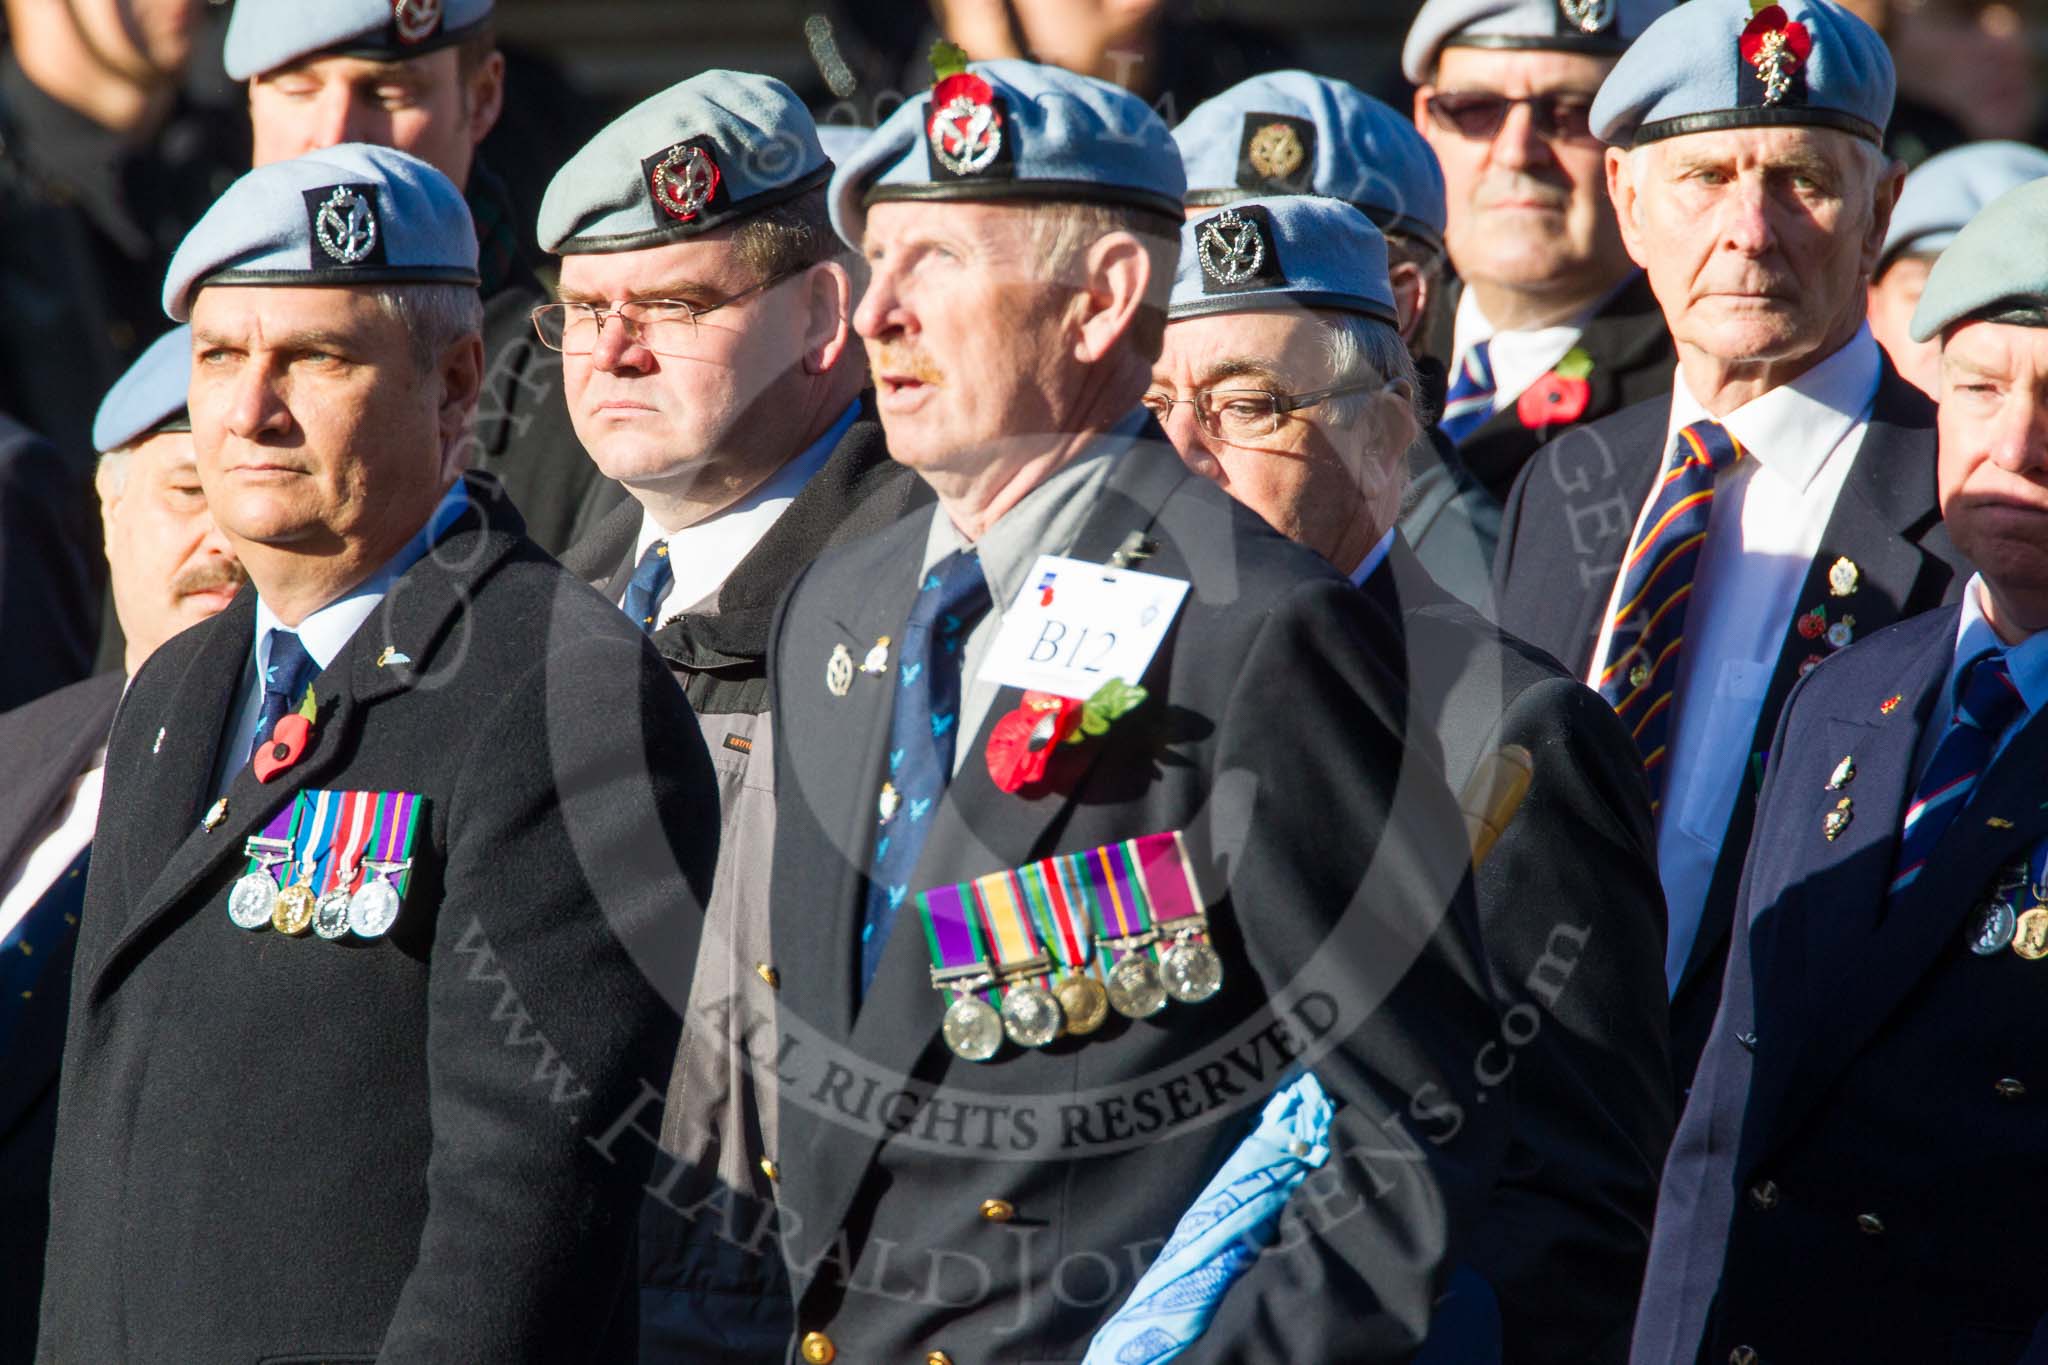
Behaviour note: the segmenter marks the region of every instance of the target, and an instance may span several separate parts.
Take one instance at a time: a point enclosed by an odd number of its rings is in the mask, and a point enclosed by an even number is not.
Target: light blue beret
[[[1084,201],[1149,209],[1178,221],[1185,185],[1180,156],[1165,125],[1142,99],[1117,85],[1020,59],[971,63],[966,71],[941,79],[926,97],[908,101],[885,120],[861,149],[834,172],[830,194],[832,224],[843,239],[858,249],[868,204],[889,199]]]
[[[1168,320],[1280,307],[1332,309],[1357,313],[1390,324],[1396,322],[1396,306],[1389,280],[1384,237],[1360,210],[1340,201],[1309,196],[1278,196],[1234,203],[1217,213],[1183,224],[1179,262],[1169,302]]]
[[[1911,321],[1910,333],[1915,341],[1927,341],[1959,321],[2003,307],[2048,308],[2048,181],[2037,179],[2007,191],[1965,225],[1935,263]]]
[[[817,126],[818,139],[828,158],[836,164],[842,164],[851,159],[875,132],[874,128],[837,123],[825,123]]]
[[[1435,155],[1409,117],[1348,84],[1301,70],[1270,72],[1245,80],[1196,107],[1173,131],[1186,170],[1188,206],[1219,205],[1250,196],[1309,194],[1343,200],[1361,209],[1383,231],[1417,236],[1439,250],[1446,220],[1444,179]]]
[[[1880,275],[1894,257],[1905,252],[1939,254],[1981,209],[2014,187],[2048,175],[2048,153],[2026,144],[2008,141],[1966,143],[1932,157],[1908,174],[1892,216],[1878,264]]]
[[[1753,14],[1747,0],[1689,0],[1653,23],[1609,73],[1591,109],[1593,133],[1612,146],[1632,147],[1679,135],[1738,127],[1819,125],[1880,143],[1894,103],[1895,71],[1884,41],[1868,24],[1831,0],[1790,0]]]
[[[187,320],[193,294],[207,285],[352,285],[414,282],[478,285],[478,248],[473,220],[461,193],[437,168],[396,149],[358,143],[343,144],[260,167],[241,176],[218,198],[181,242],[169,266],[163,290],[164,311],[175,321]]]
[[[1659,16],[1670,9],[1674,0],[1426,0],[1410,26],[1402,51],[1402,70],[1412,84],[1423,85],[1431,81],[1441,49],[1452,46],[1581,52],[1596,55],[1618,55]]]
[[[224,45],[224,67],[231,80],[244,81],[312,56],[352,56],[381,61],[402,60],[460,42],[491,16],[493,0],[306,0],[235,0]]]
[[[548,185],[538,215],[538,241],[545,250],[563,255],[641,250],[688,238],[791,199],[826,181],[831,171],[812,118],[799,98],[782,81],[763,75],[715,70],[696,75],[646,100],[609,124],[564,164]]]
[[[98,408],[92,430],[93,448],[102,453],[120,449],[158,432],[190,430],[187,403],[192,351],[191,327],[180,325],[153,342],[112,386]]]

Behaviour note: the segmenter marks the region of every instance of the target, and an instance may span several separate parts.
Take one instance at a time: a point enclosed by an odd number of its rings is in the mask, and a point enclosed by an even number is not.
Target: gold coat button
[[[1767,1211],[1776,1207],[1780,1197],[1780,1190],[1773,1181],[1763,1180],[1749,1190],[1750,1199],[1757,1209]]]
[[[985,1220],[993,1222],[1007,1222],[1012,1220],[1016,1213],[1014,1205],[1006,1200],[992,1198],[983,1201],[980,1206],[980,1214]]]
[[[765,962],[756,964],[755,971],[758,977],[772,989],[779,989],[779,973],[776,968]]]
[[[925,1359],[925,1365],[953,1365],[952,1358],[944,1351],[935,1350],[928,1353]]]
[[[1870,1213],[1865,1213],[1857,1216],[1856,1221],[1859,1230],[1866,1235],[1875,1236],[1882,1235],[1885,1231],[1885,1225],[1879,1217]]]
[[[771,1181],[779,1181],[779,1166],[772,1158],[765,1156],[760,1159],[759,1167],[764,1175]]]
[[[2016,1078],[2007,1077],[1997,1081],[1994,1087],[1995,1093],[2002,1099],[2011,1101],[2023,1098],[2026,1093],[2026,1085]]]
[[[836,1358],[836,1347],[829,1337],[821,1332],[813,1331],[805,1334],[800,1341],[800,1353],[803,1360],[809,1365],[830,1365]]]
[[[1758,1356],[1754,1349],[1747,1346],[1737,1346],[1730,1353],[1729,1360],[1731,1365],[1758,1365]]]

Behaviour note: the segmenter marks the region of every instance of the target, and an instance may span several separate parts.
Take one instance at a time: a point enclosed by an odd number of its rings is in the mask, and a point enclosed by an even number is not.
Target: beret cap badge
[[[443,13],[442,0],[393,0],[393,27],[398,40],[405,45],[418,44],[433,36],[439,28]]]
[[[367,188],[335,184],[314,215],[314,237],[328,257],[343,265],[359,265],[370,259],[375,251],[379,233],[378,224]]]
[[[1306,158],[1306,150],[1301,137],[1292,125],[1284,121],[1274,120],[1255,129],[1248,140],[1246,155],[1251,166],[1260,177],[1270,180],[1285,180],[1299,170]]]
[[[1581,33],[1588,34],[1602,33],[1612,27],[1615,15],[1615,0],[1558,0],[1559,10],[1566,22]]]
[[[1002,150],[1003,122],[992,87],[978,75],[963,71],[942,78],[933,88],[926,132],[933,157],[954,176],[972,176],[988,170]]]
[[[693,143],[677,143],[664,153],[651,172],[649,189],[657,205],[672,218],[685,223],[695,219],[716,194],[723,177],[709,148]]]
[[[1812,50],[1812,37],[1805,25],[1789,19],[1782,7],[1774,4],[1759,9],[1742,31],[1738,43],[1741,59],[1753,69],[1762,87],[1762,104],[1774,107],[1785,102],[1797,92],[1798,79]]]
[[[1197,248],[1199,261],[1204,273],[1219,284],[1232,286],[1246,283],[1257,276],[1267,254],[1265,238],[1257,222],[1232,210],[1226,210],[1202,225],[1198,235]]]

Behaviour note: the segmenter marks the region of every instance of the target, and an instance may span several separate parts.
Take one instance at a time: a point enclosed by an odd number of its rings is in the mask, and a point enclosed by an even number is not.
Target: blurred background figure
[[[2020,143],[2002,141],[1967,144],[1936,155],[1912,171],[1905,180],[1869,290],[1869,326],[1902,376],[1931,397],[1938,397],[1940,350],[1938,341],[1915,342],[1909,334],[1909,324],[1935,260],[1978,211],[2017,185],[2048,175],[2048,153]]]
[[[102,453],[96,480],[114,600],[127,641],[124,664],[0,716],[0,746],[8,781],[0,785],[0,1365],[25,1365],[34,1358],[60,1063],[68,1009],[70,969],[103,773],[106,737],[125,682],[164,640],[226,607],[245,577],[210,515],[198,481],[184,401],[191,357],[189,329],[181,327],[157,340],[106,397],[93,430]]]

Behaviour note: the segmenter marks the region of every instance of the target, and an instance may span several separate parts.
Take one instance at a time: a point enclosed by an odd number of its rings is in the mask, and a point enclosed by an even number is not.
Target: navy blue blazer
[[[1633,526],[1662,462],[1669,396],[1646,401],[1557,439],[1527,464],[1507,504],[1495,566],[1497,617],[1502,627],[1547,651],[1584,676]],[[1861,636],[1958,598],[1971,569],[1949,540],[1936,499],[1934,405],[1885,361],[1871,417],[1796,601],[1800,606],[1829,601],[1853,611]],[[1682,1092],[1691,1077],[1719,1001],[1728,932],[1755,810],[1756,784],[1745,781],[1739,789],[1695,939],[1670,1004],[1673,1076]],[[1789,621],[1749,750],[1757,773],[1782,707],[1814,645]],[[1859,566],[1860,581],[1852,598],[1831,599],[1827,572],[1839,556]]]
[[[1997,873],[2048,839],[2041,775],[2048,758],[2048,714],[2032,717],[1997,758],[1909,890],[1886,906],[1899,826],[1913,789],[1915,754],[1950,665],[1960,609],[1949,607],[1890,628],[1829,659],[1795,688],[1773,742],[1737,915],[1722,1001],[1666,1169],[1632,1358],[1637,1365],[1742,1359],[1760,1362],[1915,1360],[2012,1365],[2048,1307],[2048,1187],[2028,1175],[2048,1147],[2048,961],[2027,961],[2008,949],[1979,956],[1968,943]],[[1838,808],[1851,818],[1831,841],[1822,822]],[[1832,790],[1828,784],[1845,757],[1855,772]]]

